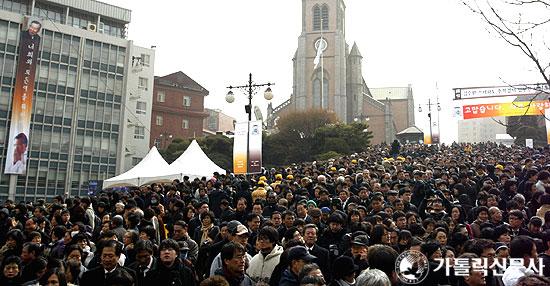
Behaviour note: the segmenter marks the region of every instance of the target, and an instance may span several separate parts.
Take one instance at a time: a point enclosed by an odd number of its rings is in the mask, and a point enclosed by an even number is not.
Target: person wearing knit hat
[[[307,207],[308,209],[317,208],[317,205],[315,201],[311,200],[307,201]]]
[[[265,188],[264,189],[265,184],[264,181],[259,181],[258,183],[258,187],[251,194],[253,202],[254,202],[258,199],[260,199],[265,200],[267,196],[267,192]]]

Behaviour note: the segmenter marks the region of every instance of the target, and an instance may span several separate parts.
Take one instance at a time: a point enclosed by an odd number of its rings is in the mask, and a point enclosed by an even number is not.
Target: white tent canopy
[[[186,150],[170,165],[166,171],[166,175],[173,174],[179,174],[172,179],[181,179],[185,176],[187,176],[191,179],[205,177],[211,177],[215,171],[221,174],[227,173],[224,169],[218,166],[212,161],[208,157],[200,147],[196,140],[193,140]]]
[[[155,146],[153,146],[147,155],[135,166],[126,172],[115,177],[108,179],[103,182],[103,188],[106,188],[120,186],[139,186],[151,182],[151,180],[164,174],[169,166],[160,154]]]

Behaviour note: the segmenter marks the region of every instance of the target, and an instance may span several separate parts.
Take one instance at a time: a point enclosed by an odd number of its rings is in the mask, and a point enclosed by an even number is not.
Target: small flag
[[[323,51],[321,46],[322,44],[320,43],[318,48],[317,49],[317,53],[315,58],[313,62],[314,64],[314,70],[317,69],[318,65],[319,65],[322,54]]]

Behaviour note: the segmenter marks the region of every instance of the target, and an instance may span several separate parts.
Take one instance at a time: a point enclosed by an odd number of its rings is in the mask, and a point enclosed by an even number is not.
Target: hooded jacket
[[[264,256],[261,252],[257,254],[251,259],[249,267],[246,272],[255,282],[264,281],[268,281],[274,269],[280,261],[280,256],[283,252],[283,247],[276,244],[270,253]]]

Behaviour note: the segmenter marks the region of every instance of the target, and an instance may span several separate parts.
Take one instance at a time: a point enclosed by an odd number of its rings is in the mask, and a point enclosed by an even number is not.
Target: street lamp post
[[[421,112],[422,112],[422,105],[428,106],[428,111],[429,125],[430,139],[432,142],[429,143],[433,143],[432,131],[432,118],[431,107],[433,106],[437,106],[437,112],[441,111],[441,107],[438,98],[436,103],[431,103],[431,99],[428,99],[428,103],[420,104],[419,105],[418,111]],[[437,123],[438,127],[439,127],[439,122]]]
[[[225,98],[228,103],[233,103],[235,99],[232,89],[241,89],[244,93],[248,95],[248,103],[245,107],[245,111],[248,115],[247,134],[247,161],[249,161],[249,153],[250,125],[250,121],[252,121],[252,99],[254,94],[262,87],[267,86],[267,88],[264,92],[264,98],[269,101],[273,98],[273,94],[270,86],[274,85],[274,83],[268,82],[269,83],[255,84],[252,80],[252,72],[249,75],[249,80],[246,85],[234,86],[228,86],[229,91]],[[247,173],[249,169],[248,162],[247,163]]]
[[[167,140],[171,140],[173,137],[173,135],[172,134],[168,134],[165,132],[164,132],[160,134],[158,139],[160,139],[160,146],[157,146],[157,148],[165,149],[166,147],[166,142]]]

